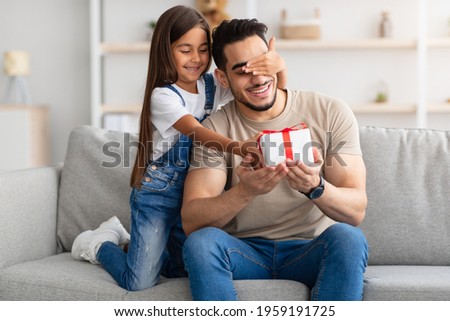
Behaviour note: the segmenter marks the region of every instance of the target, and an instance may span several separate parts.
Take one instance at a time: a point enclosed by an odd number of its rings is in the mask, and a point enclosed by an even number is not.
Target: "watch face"
[[[324,190],[323,187],[320,186],[318,187],[311,192],[309,196],[311,200],[312,199],[315,199],[321,196],[322,195]]]
[[[323,193],[325,188],[323,176],[320,176],[320,182],[319,186],[315,188],[309,193],[305,193],[301,192],[305,195],[310,199],[316,199],[320,197]]]

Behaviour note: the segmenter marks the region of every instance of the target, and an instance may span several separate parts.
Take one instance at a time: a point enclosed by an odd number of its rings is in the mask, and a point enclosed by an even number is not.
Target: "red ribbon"
[[[290,131],[282,131],[283,139],[284,143],[284,147],[286,156],[286,159],[294,160],[293,159],[292,142],[290,138]]]
[[[293,160],[292,142],[291,141],[290,136],[290,132],[293,131],[301,129],[305,129],[307,128],[306,123],[302,122],[297,125],[295,125],[291,127],[282,129],[283,130],[265,130],[261,133],[263,134],[280,133],[282,133],[286,158],[289,159]],[[260,135],[258,139],[258,143],[259,142],[262,135]],[[300,126],[302,128],[297,128]]]
[[[297,125],[295,125],[291,127],[282,129],[283,130],[263,130],[262,134],[278,133],[280,132],[284,134],[284,133],[288,133],[288,132],[300,129],[306,129],[307,127],[307,125],[303,122],[302,122]],[[297,128],[299,126],[302,128]]]

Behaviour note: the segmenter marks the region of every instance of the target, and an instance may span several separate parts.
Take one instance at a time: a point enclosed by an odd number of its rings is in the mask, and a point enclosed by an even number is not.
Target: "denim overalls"
[[[148,166],[140,189],[133,189],[130,196],[131,216],[131,238],[127,254],[111,243],[104,243],[98,252],[97,258],[104,267],[113,277],[122,288],[133,291],[149,288],[158,282],[160,273],[167,277],[177,277],[186,276],[182,255],[182,247],[186,237],[182,229],[180,213],[181,209],[184,180],[188,169],[192,140],[181,133],[179,140],[171,149],[158,159],[151,162]],[[210,115],[214,104],[215,87],[212,74],[204,74],[206,95],[205,114],[200,122]],[[166,87],[177,93],[180,97],[185,107],[185,102],[182,96],[171,84]]]

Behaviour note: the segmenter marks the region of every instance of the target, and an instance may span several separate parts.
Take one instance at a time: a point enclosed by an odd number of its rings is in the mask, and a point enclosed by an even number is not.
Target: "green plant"
[[[387,102],[387,95],[384,93],[382,92],[378,92],[380,93],[377,93],[376,97],[375,102],[380,103]]]
[[[156,21],[155,20],[151,20],[149,21],[148,21],[146,25],[149,29],[153,30],[154,29],[156,25]]]

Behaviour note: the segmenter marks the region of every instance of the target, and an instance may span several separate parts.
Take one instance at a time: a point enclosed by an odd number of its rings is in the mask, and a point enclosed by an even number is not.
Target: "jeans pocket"
[[[157,170],[147,170],[141,183],[141,188],[148,191],[157,192],[162,192],[166,191],[172,179],[169,175],[156,169]]]

